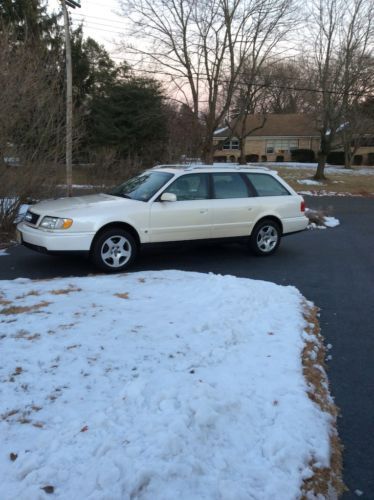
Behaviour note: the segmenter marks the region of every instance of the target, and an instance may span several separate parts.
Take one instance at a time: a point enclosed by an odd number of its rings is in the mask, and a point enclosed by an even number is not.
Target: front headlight
[[[46,218],[45,216],[40,224],[40,227],[48,229],[67,229],[71,227],[73,223],[73,220],[71,219],[46,216]]]

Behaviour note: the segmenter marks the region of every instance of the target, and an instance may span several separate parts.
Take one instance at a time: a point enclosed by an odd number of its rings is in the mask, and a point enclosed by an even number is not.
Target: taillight
[[[300,206],[300,208],[301,212],[305,212],[305,202],[306,201],[302,200]]]

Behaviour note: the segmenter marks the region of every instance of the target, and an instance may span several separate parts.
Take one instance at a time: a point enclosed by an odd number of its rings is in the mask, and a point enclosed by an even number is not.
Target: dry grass
[[[50,293],[54,295],[61,295],[68,294],[74,292],[79,292],[83,289],[75,287],[72,285],[70,285],[69,288],[65,289],[60,289],[52,290],[48,293]]]
[[[129,293],[115,293],[114,296],[124,299],[129,299]]]
[[[304,185],[297,182],[299,180],[308,179],[313,180],[314,170],[312,169],[297,169],[278,166],[272,167],[268,166],[279,173],[281,177],[293,187],[297,191],[310,191],[318,193],[325,191],[338,194],[352,194],[371,197],[374,196],[374,175],[357,175],[341,173],[330,173],[326,172],[327,179],[318,185]]]
[[[39,296],[39,292],[36,290],[32,290],[22,295],[18,296],[16,296],[16,299],[21,299],[25,298],[29,296]]]
[[[302,492],[302,500],[306,499],[309,492],[315,495],[322,495],[322,497],[328,499],[336,496],[340,496],[346,489],[342,479],[342,445],[339,438],[337,430],[336,422],[339,411],[332,399],[330,395],[326,373],[325,357],[326,353],[318,321],[318,308],[305,305],[305,311],[304,316],[309,326],[306,328],[306,332],[312,335],[316,338],[316,342],[310,341],[306,342],[302,355],[303,372],[310,388],[308,395],[310,399],[314,402],[325,412],[329,413],[332,417],[333,425],[330,437],[330,446],[331,452],[330,463],[330,467],[326,468],[317,467],[313,459],[310,464],[314,473],[312,477],[304,481]]]
[[[1,297],[0,298],[0,305],[7,305],[11,304],[11,301],[5,299]]]
[[[0,314],[7,315],[12,315],[38,311],[43,308],[51,304],[51,302],[43,301],[41,303],[35,304],[31,306],[13,306],[1,309]]]
[[[36,340],[40,338],[40,334],[36,333],[35,334],[31,334],[26,330],[19,330],[14,336],[14,338],[19,339],[23,339],[27,340],[32,341]]]

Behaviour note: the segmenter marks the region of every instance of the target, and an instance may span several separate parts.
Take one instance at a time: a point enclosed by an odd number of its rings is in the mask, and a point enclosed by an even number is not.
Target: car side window
[[[239,173],[226,173],[213,173],[213,180],[214,194],[216,199],[241,198],[246,198],[250,196],[247,186],[244,180]]]
[[[208,174],[189,174],[181,176],[177,179],[169,186],[167,188],[164,192],[170,193],[174,193],[177,197],[177,201],[186,201],[208,199],[209,197],[209,182]]]
[[[252,184],[257,192],[258,196],[281,196],[290,195],[289,191],[279,182],[272,176],[267,174],[257,173],[247,173],[245,174]]]

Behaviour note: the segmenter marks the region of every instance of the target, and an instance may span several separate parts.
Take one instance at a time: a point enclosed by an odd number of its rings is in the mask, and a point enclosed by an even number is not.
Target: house
[[[268,114],[263,127],[258,128],[263,124],[264,120],[262,115],[251,115],[247,117],[245,129],[247,133],[253,130],[244,140],[244,151],[247,161],[251,162],[262,161],[291,161],[291,152],[298,149],[304,149],[312,150],[316,156],[319,149],[320,143],[320,137],[314,120],[310,115],[294,114]],[[216,149],[214,155],[215,162],[236,162],[240,155],[239,140],[235,133],[238,129],[234,129],[233,134],[227,126],[216,131],[214,135],[214,141]]]
[[[353,165],[366,165],[370,166],[374,165],[374,132],[370,133],[368,128],[368,133],[357,136],[353,135],[351,139],[351,147],[353,155],[352,161]],[[343,137],[338,133],[335,142],[333,146],[331,155],[333,155],[334,161],[337,164],[344,164],[344,148]]]

